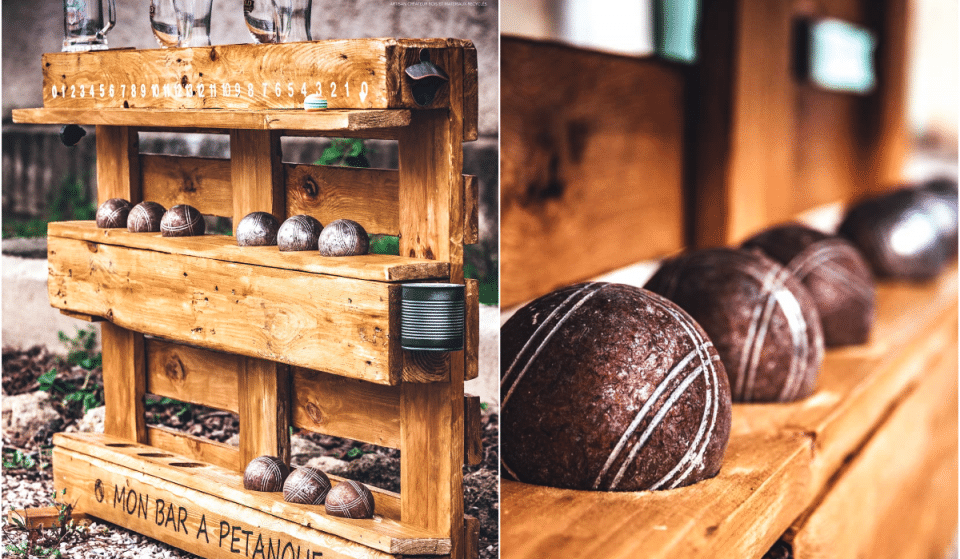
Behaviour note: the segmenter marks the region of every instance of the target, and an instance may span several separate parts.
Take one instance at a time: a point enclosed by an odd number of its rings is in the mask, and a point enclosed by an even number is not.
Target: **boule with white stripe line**
[[[706,249],[686,253],[664,262],[644,287],[669,299],[688,312],[706,332],[715,345],[727,373],[734,402],[781,402],[797,400],[812,395],[823,356],[824,345],[820,318],[811,296],[790,270],[757,252],[731,249]]]
[[[160,229],[162,237],[174,237],[199,236],[205,234],[205,222],[202,214],[195,208],[189,205],[181,204],[172,207],[165,212],[161,220]]]
[[[874,317],[875,287],[870,267],[853,244],[842,238],[826,234],[798,223],[790,223],[773,227],[756,234],[743,244],[742,248],[749,250],[755,249],[790,269],[809,291],[820,315],[826,347],[832,347],[865,343],[868,339]]]
[[[146,201],[138,204],[131,209],[127,218],[127,228],[129,232],[142,233],[149,232],[153,233],[160,232],[160,225],[162,218],[166,211],[162,205],[156,202],[150,201]]]
[[[330,480],[324,472],[315,468],[302,466],[295,469],[286,479],[283,485],[283,495],[286,502],[315,505],[323,504],[326,497],[331,488]]]
[[[516,312],[501,328],[501,463],[504,474],[522,482],[562,488],[607,491],[631,491],[674,488],[689,485],[718,474],[729,437],[731,417],[730,389],[719,357],[703,330],[683,310],[660,296],[633,286],[604,283],[586,283],[563,288],[533,301]]]
[[[357,222],[347,219],[338,219],[327,225],[321,232],[318,238],[318,249],[321,256],[336,257],[362,255],[367,254],[369,249],[369,236],[362,226]]]
[[[339,517],[355,519],[372,518],[375,510],[374,498],[370,490],[364,484],[351,480],[344,480],[331,490],[327,495],[325,502],[325,509],[328,514]]]
[[[260,456],[250,461],[245,469],[243,481],[245,489],[262,492],[279,492],[283,490],[284,483],[290,473],[289,466],[277,457],[273,456]]]
[[[268,212],[256,211],[248,214],[239,222],[236,228],[236,238],[238,246],[243,247],[252,247],[273,246],[277,245],[277,239],[280,223],[277,218]]]
[[[111,198],[102,203],[98,208],[96,215],[96,223],[98,228],[125,228],[127,224],[127,219],[132,206],[130,202],[124,199],[118,198]]]

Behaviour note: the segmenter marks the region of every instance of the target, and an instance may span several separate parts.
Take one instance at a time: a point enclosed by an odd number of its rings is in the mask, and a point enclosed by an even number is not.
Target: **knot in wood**
[[[323,421],[323,414],[319,407],[313,402],[308,402],[306,406],[306,410],[307,414],[314,423],[318,425],[321,425]]]
[[[319,186],[315,180],[310,176],[305,176],[303,180],[302,187],[304,191],[308,197],[313,198],[317,197],[319,193]]]
[[[177,355],[171,355],[167,360],[164,366],[165,375],[170,379],[176,381],[181,381],[185,379],[186,373],[181,360]]]

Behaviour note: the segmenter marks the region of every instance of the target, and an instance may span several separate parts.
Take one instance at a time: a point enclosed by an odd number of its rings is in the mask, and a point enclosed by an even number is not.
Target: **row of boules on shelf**
[[[292,471],[281,459],[273,456],[261,456],[252,460],[245,469],[243,481],[245,489],[261,492],[283,492],[284,501],[298,504],[315,505],[324,505],[327,513],[333,516],[355,519],[372,518],[374,514],[375,503],[372,493],[364,484],[351,480],[345,480],[333,488],[328,476],[321,470],[305,466],[298,467]]]

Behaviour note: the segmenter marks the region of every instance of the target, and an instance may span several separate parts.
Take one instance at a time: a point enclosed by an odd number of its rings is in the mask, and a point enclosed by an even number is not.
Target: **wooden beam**
[[[146,391],[151,394],[237,413],[239,409],[238,392],[238,371],[244,358],[234,354],[211,351],[178,343],[174,343],[157,339],[146,340],[147,370]]]
[[[128,126],[112,126],[98,125],[96,129],[98,205],[111,198],[121,198],[135,204],[143,200],[140,179],[138,134],[136,129]],[[67,119],[63,122],[77,122]]]
[[[289,464],[290,456],[290,406],[291,400],[289,367],[278,363],[251,358],[245,358],[238,376],[239,382],[240,460],[243,467],[255,458],[264,455],[275,456]]]
[[[162,426],[148,426],[146,443],[162,451],[166,451],[196,461],[200,461],[236,471],[241,472],[245,469],[245,463],[241,463],[240,452],[236,447],[184,433]],[[163,453],[151,453],[154,457],[161,458]]]
[[[464,397],[464,463],[471,466],[479,465],[483,461],[482,438],[482,415],[480,397],[467,394]]]
[[[146,428],[144,415],[145,371],[144,339],[142,334],[105,321],[101,326],[101,335],[105,412],[104,433],[136,442],[146,442]]]

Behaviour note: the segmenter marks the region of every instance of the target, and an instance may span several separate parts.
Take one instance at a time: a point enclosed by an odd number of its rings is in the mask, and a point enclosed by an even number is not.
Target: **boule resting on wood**
[[[362,255],[367,254],[369,247],[369,236],[362,226],[357,222],[346,219],[339,219],[325,226],[318,239],[318,247],[321,255],[333,257]]]

